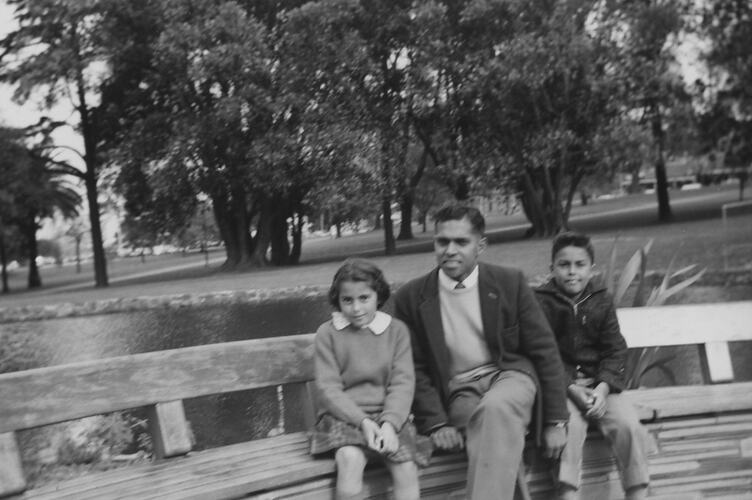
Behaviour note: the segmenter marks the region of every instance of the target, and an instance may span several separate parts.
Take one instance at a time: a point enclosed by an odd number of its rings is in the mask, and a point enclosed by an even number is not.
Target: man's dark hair
[[[436,226],[441,223],[453,220],[460,220],[467,218],[471,224],[473,231],[484,237],[485,227],[485,220],[480,211],[476,208],[471,206],[458,204],[452,204],[450,205],[445,205],[436,212],[433,217]]]
[[[572,231],[567,231],[559,234],[554,238],[552,246],[551,259],[553,261],[557,253],[563,248],[569,246],[584,248],[588,254],[592,263],[594,263],[594,248],[589,237],[585,234]]]

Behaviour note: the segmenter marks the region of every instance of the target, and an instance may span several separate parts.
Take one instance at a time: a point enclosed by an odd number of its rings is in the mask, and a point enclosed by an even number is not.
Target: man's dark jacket
[[[621,333],[612,297],[603,286],[588,283],[580,297],[574,302],[561,292],[552,280],[535,290],[537,297],[556,336],[567,377],[568,384],[574,383],[578,371],[583,375],[594,380],[594,384],[605,381],[610,387],[610,392],[621,392],[625,385],[625,367],[627,355],[627,345]]]
[[[518,370],[532,377],[538,387],[535,423],[539,434],[543,422],[567,421],[566,388],[563,367],[552,331],[522,273],[518,270],[479,262],[479,292],[483,329],[489,349],[501,370]],[[447,410],[448,405],[449,355],[445,341],[441,317],[437,268],[426,275],[415,279],[400,287],[394,298],[395,315],[410,327],[416,376],[416,387],[413,410],[419,432],[427,433],[448,423]]]

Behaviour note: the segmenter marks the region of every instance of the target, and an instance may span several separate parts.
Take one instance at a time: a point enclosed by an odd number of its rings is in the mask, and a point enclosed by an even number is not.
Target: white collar
[[[466,287],[464,289],[456,290],[459,292],[475,288],[477,286],[479,277],[479,269],[477,263],[472,271],[465,279],[460,282],[453,279],[446,274],[443,269],[439,269],[439,283],[445,290],[455,291],[456,284],[461,283]]]
[[[376,335],[380,335],[387,329],[391,322],[392,318],[390,315],[381,311],[376,311],[375,315],[372,321],[364,327],[371,330]],[[332,322],[335,329],[339,331],[342,330],[351,324],[349,320],[341,312],[337,311],[332,313]]]

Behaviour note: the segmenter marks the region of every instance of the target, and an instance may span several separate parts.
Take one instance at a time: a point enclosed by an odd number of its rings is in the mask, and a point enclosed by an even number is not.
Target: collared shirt
[[[463,280],[459,282],[451,278],[441,269],[439,269],[439,284],[446,290],[453,291],[458,290],[456,291],[471,289],[477,287],[479,276],[479,267],[476,265],[470,274]],[[461,283],[465,288],[457,289],[456,286]]]
[[[392,316],[381,311],[376,311],[374,318],[365,328],[367,328],[376,335],[382,334],[388,327],[392,320]],[[332,313],[332,324],[337,331],[340,331],[351,325],[351,323],[342,312],[337,311]]]

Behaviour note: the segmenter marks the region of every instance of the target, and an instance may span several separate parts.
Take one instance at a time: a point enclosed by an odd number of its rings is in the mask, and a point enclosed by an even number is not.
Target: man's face
[[[473,230],[471,223],[467,218],[457,220],[449,220],[437,224],[434,239],[434,249],[439,267],[451,278],[457,281],[462,281],[471,273],[477,263],[478,257],[486,247],[486,239]]]

